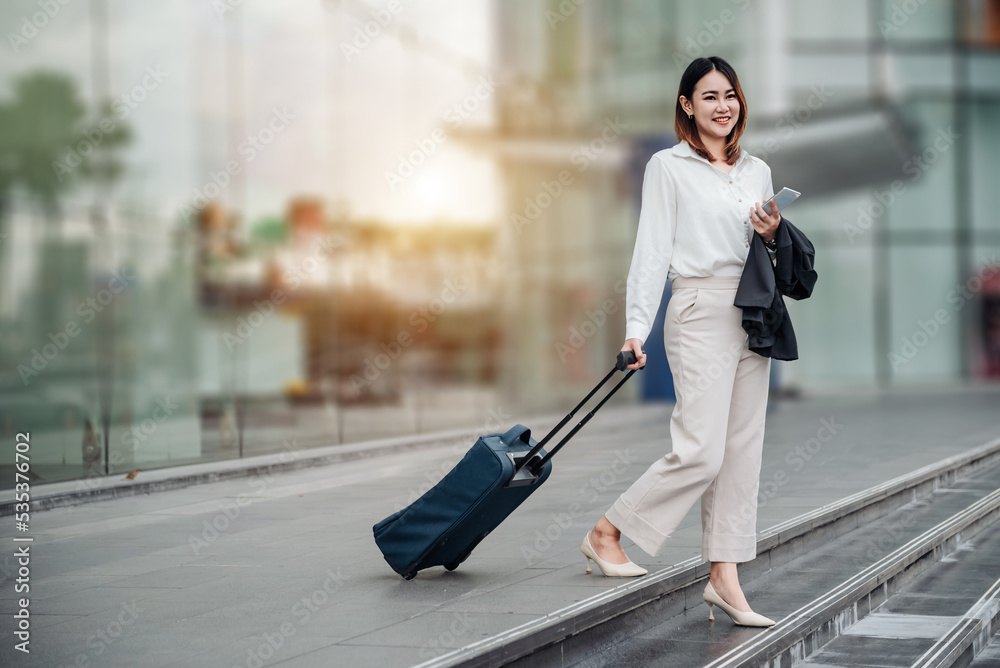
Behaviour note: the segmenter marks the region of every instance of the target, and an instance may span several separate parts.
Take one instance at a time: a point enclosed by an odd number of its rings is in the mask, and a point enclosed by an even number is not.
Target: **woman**
[[[710,608],[718,604],[738,625],[771,626],[775,622],[751,611],[739,584],[736,565],[756,557],[756,507],[771,359],[750,351],[739,308],[733,304],[754,229],[768,245],[772,244],[781,218],[772,198],[770,216],[760,204],[773,193],[769,166],[740,148],[739,140],[746,126],[747,107],[735,70],[719,56],[693,60],[681,78],[676,106],[675,129],[679,143],[652,156],[645,170],[638,232],[627,282],[625,350],[634,351],[637,361],[629,369],[646,365],[641,346],[650,331],[667,277],[673,282],[666,312],[663,338],[677,396],[669,425],[673,451],[656,462],[621,496],[583,539],[582,553],[608,576],[638,576],[648,572],[630,561],[618,543],[622,533],[654,557],[698,498],[702,501],[703,558],[711,563],[710,577],[703,596]]]

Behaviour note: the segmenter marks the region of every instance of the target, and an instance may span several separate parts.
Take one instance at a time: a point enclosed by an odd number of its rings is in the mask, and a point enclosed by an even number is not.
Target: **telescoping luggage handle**
[[[620,351],[615,366],[573,410],[568,414],[533,448],[525,455],[516,459],[515,477],[524,467],[536,477],[547,462],[577,433],[635,372],[646,367],[630,370],[578,424],[554,447],[543,458],[537,458],[538,454],[557,432],[571,420],[574,416],[606,383],[618,371],[625,371],[627,365],[636,363],[637,359],[633,351]]]

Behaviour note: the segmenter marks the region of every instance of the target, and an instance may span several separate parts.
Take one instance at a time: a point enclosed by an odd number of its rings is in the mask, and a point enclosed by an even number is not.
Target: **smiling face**
[[[726,76],[717,70],[712,70],[703,76],[696,84],[691,99],[680,95],[680,102],[686,113],[693,114],[696,126],[703,141],[712,138],[725,140],[739,120],[740,104],[735,89]]]

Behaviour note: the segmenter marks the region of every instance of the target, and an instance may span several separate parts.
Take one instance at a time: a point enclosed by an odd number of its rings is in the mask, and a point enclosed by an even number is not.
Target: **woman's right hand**
[[[642,341],[637,338],[626,339],[621,351],[632,351],[636,357],[637,362],[626,366],[627,370],[637,369],[645,366],[646,360],[646,355],[642,351]]]

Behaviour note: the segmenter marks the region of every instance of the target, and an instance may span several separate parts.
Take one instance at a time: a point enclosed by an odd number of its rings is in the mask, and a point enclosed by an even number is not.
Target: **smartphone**
[[[786,187],[784,187],[778,194],[773,196],[773,198],[779,210],[780,211],[784,209],[796,199],[800,196],[799,192]],[[764,210],[769,214],[771,213],[770,208],[770,198],[767,198],[761,205]]]

